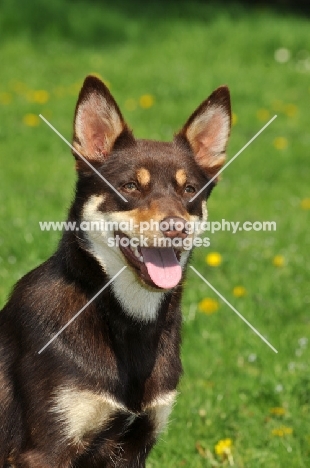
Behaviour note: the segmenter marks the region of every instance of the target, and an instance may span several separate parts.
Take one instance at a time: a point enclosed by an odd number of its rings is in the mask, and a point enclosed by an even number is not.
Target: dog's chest
[[[181,368],[179,353],[179,317],[177,309],[163,311],[158,324],[153,323],[133,326],[126,316],[118,312],[116,306],[110,297],[109,306],[114,313],[109,314],[104,326],[95,328],[89,346],[84,346],[82,359],[84,371],[79,380],[69,382],[66,378],[63,384],[53,389],[49,407],[53,423],[59,427],[65,440],[86,448],[97,435],[110,438],[114,427],[117,433],[127,433],[130,429],[134,433],[141,420],[145,421],[154,436],[160,433],[165,426],[176,395],[175,389],[179,379]],[[98,316],[106,310],[101,311],[99,302],[96,311]],[[91,362],[92,372],[87,368]]]
[[[122,416],[123,420],[123,431],[126,432],[137,418],[143,416],[147,416],[153,427],[154,435],[158,434],[164,429],[176,395],[175,391],[167,392],[160,395],[156,398],[141,407],[141,411],[133,412],[120,402],[107,393],[97,393],[87,390],[81,390],[70,387],[61,387],[56,390],[52,401],[51,412],[58,423],[61,423],[63,435],[66,439],[76,443],[81,443],[86,438],[96,434],[110,427],[116,417]]]

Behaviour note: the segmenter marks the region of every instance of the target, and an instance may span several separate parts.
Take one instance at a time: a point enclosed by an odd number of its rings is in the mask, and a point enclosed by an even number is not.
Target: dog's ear
[[[116,140],[123,133],[131,134],[115,101],[108,89],[102,81],[94,76],[87,76],[81,89],[75,111],[74,126],[73,147],[92,164],[103,163],[111,151]],[[73,152],[77,160],[77,167],[83,167],[83,163],[79,157]]]
[[[186,139],[194,153],[197,164],[212,178],[220,169],[223,165],[226,155],[225,153],[231,125],[231,109],[229,88],[225,86],[221,86],[214,91],[193,113],[177,136]]]

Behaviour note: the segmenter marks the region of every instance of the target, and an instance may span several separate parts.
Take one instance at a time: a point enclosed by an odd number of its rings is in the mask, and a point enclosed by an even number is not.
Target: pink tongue
[[[143,258],[149,275],[153,282],[159,287],[165,289],[170,289],[177,285],[181,278],[182,274],[182,270],[174,252],[173,248],[141,248]]]

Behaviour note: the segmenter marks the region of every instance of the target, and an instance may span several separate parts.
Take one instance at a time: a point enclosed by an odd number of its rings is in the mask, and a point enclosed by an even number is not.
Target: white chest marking
[[[173,391],[161,396],[154,400],[145,410],[145,411],[150,417],[154,425],[154,431],[156,437],[164,430],[167,424],[169,416],[171,412],[177,395],[177,391]]]
[[[127,426],[123,428],[125,432],[139,414],[129,411],[125,406],[113,399],[110,395],[104,394],[98,394],[85,390],[78,390],[68,387],[59,387],[52,403],[51,411],[63,426],[63,434],[66,439],[77,443],[81,443],[86,435],[101,430],[109,424],[109,420],[117,413],[128,413]],[[176,396],[176,391],[172,391],[157,398],[152,402],[143,408],[141,414],[147,414],[154,425],[154,435],[158,435],[164,428],[166,424]]]
[[[105,426],[108,422],[111,416],[117,411],[126,411],[125,407],[118,403],[109,396],[96,394],[90,391],[82,390],[77,390],[66,387],[58,388],[57,394],[54,399],[51,411],[56,415],[57,419],[63,423],[64,431],[64,436],[69,439],[72,439],[76,442],[81,441],[84,436]]]

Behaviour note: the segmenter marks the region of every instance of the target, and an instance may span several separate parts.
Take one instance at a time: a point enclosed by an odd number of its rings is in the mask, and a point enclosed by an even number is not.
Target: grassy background
[[[40,233],[38,221],[64,219],[73,194],[75,176],[69,148],[36,116],[42,112],[66,138],[71,139],[73,113],[79,87],[87,73],[98,73],[106,80],[137,137],[169,139],[201,101],[218,85],[226,83],[231,89],[234,119],[229,151],[230,158],[276,113],[278,118],[225,172],[209,203],[210,220],[251,221],[273,220],[277,222],[277,232],[221,232],[210,236],[210,249],[196,249],[193,265],[280,351],[276,356],[191,270],[188,274],[184,305],[183,354],[184,372],[179,395],[169,428],[149,458],[148,468],[229,466],[229,459],[215,453],[215,444],[222,439],[231,438],[233,459],[236,467],[307,468],[310,461],[310,384],[308,339],[310,330],[309,255],[309,151],[310,147],[309,124],[310,72],[309,21],[301,16],[237,4],[216,5],[199,2],[110,2],[33,1],[29,4],[2,0],[0,20],[1,40],[0,128],[1,188],[0,221],[0,302],[2,307],[15,281],[50,255],[57,245],[59,233]],[[223,262],[217,267],[209,266],[204,259],[210,251],[220,253]],[[201,311],[200,301],[207,298],[215,300],[216,312]],[[275,51],[285,47],[291,55],[284,64],[275,60]],[[242,297],[233,296],[235,286],[243,286],[247,293]],[[283,266],[274,266],[274,257],[281,255]],[[143,107],[143,95],[149,95],[150,107]]]

